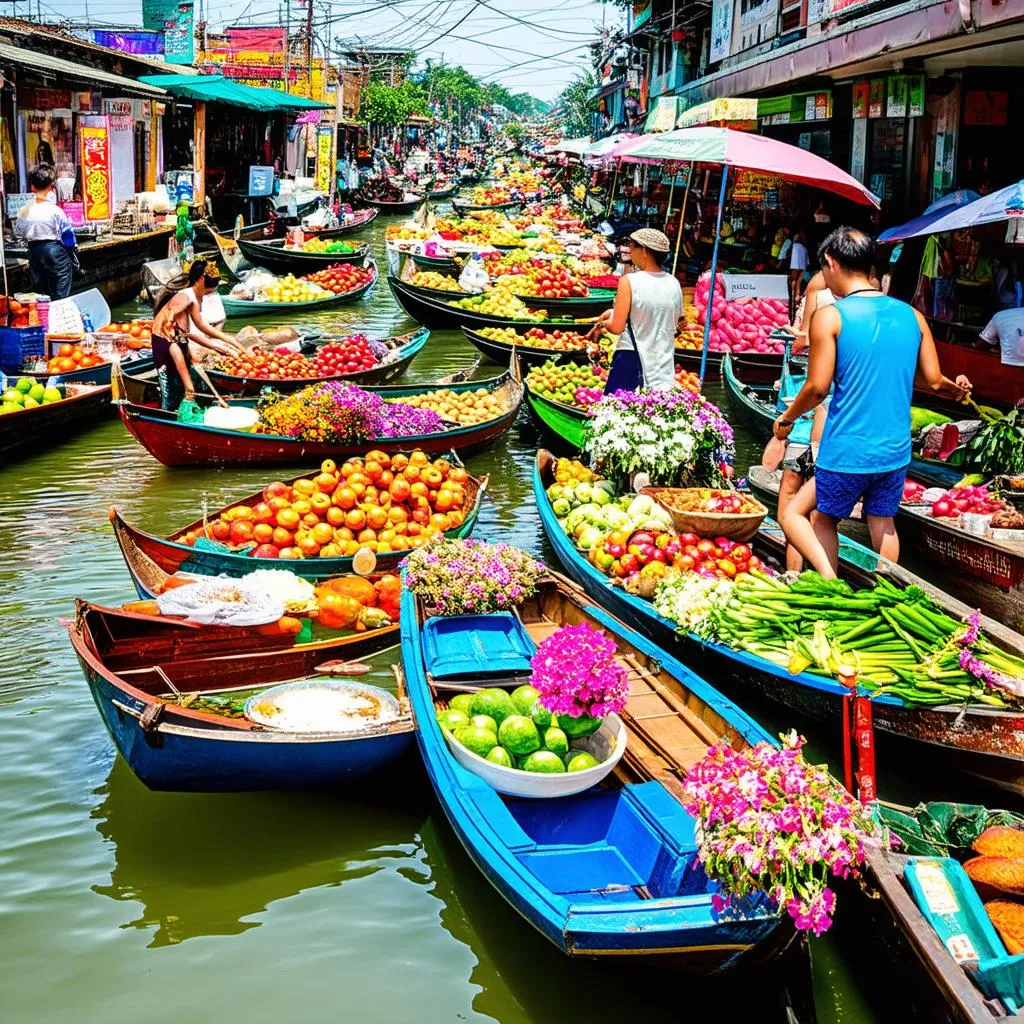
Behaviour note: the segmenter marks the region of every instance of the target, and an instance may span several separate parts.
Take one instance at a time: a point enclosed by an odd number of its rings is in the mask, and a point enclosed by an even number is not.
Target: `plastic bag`
[[[476,294],[481,293],[491,280],[478,254],[474,254],[473,258],[468,261],[458,280],[459,286],[465,291]]]
[[[238,580],[224,577],[204,580],[168,591],[158,596],[156,601],[162,615],[181,616],[197,623],[239,626],[258,626],[275,622],[285,615],[285,604],[281,599],[260,588],[247,585]]]
[[[196,423],[204,423],[205,415],[203,410],[194,400],[184,399],[181,403],[177,411],[177,421],[181,423],[191,424]]]

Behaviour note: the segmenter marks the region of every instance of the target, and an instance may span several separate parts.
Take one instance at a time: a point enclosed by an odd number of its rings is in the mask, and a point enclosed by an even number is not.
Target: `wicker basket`
[[[680,533],[693,533],[711,537],[721,536],[736,541],[746,541],[755,536],[769,510],[758,502],[759,512],[738,514],[715,512],[683,511],[673,507],[673,495],[680,494],[693,488],[646,487],[641,489],[640,493],[649,495],[671,515],[676,530]]]

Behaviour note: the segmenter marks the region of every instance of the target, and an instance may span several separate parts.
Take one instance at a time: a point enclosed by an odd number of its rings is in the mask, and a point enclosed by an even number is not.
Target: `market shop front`
[[[75,292],[97,286],[113,297],[137,286],[140,263],[165,255],[171,228],[162,225],[154,191],[162,172],[161,126],[167,97],[162,88],[66,59],[0,42],[0,62],[10,73],[0,92],[0,145],[5,197],[5,231],[9,235],[18,210],[33,198],[28,188],[28,172],[37,161],[55,164],[57,198],[74,226],[79,242],[82,272],[73,283]],[[26,291],[30,286],[26,249],[12,236],[5,246],[9,288]]]

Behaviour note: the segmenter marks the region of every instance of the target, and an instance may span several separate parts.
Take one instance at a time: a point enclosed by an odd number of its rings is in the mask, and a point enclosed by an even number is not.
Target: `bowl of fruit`
[[[737,541],[747,541],[756,534],[768,511],[757,499],[741,491],[707,488],[646,487],[640,493],[649,495],[670,514],[677,532],[720,536]]]

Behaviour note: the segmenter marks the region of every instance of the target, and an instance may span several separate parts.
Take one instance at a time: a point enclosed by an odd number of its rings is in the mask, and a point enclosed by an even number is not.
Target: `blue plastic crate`
[[[45,353],[45,329],[41,326],[24,328],[0,328],[0,367],[6,374],[17,375],[23,371],[25,359],[42,357]]]

